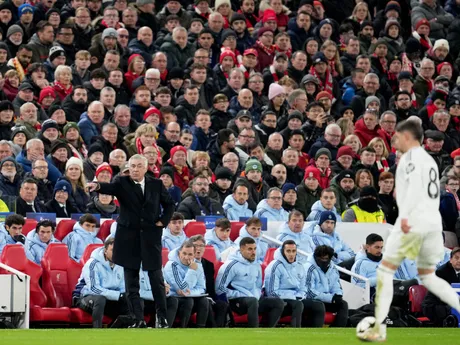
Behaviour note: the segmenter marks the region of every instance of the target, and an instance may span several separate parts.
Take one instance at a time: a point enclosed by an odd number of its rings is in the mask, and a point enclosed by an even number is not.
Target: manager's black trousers
[[[131,311],[134,315],[137,321],[141,321],[144,320],[144,315],[143,308],[139,292],[140,288],[139,275],[139,269],[134,269],[124,268],[125,288],[128,295],[128,299],[130,303]],[[148,273],[150,284],[152,289],[152,293],[156,306],[156,315],[160,318],[167,319],[167,306],[165,288],[163,275],[161,269],[159,270],[149,270]]]

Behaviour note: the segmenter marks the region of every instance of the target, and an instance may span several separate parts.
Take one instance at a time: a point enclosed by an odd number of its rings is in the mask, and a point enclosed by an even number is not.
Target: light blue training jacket
[[[314,245],[310,235],[309,235],[303,228],[301,232],[296,233],[292,231],[289,227],[287,222],[282,225],[281,230],[276,239],[284,243],[287,240],[293,240],[297,245],[297,249],[305,252],[309,254],[313,254],[315,246]],[[298,254],[297,256],[299,263],[306,263],[307,257],[303,255]]]
[[[102,240],[96,237],[97,233],[96,231],[92,232],[89,232],[82,228],[78,221],[74,226],[72,231],[64,238],[62,242],[68,246],[69,257],[78,262],[79,262],[83,254],[86,247],[90,244],[103,244]]]
[[[227,249],[231,247],[237,247],[235,243],[233,242],[232,242],[230,238],[225,241],[223,241],[218,238],[214,227],[213,229],[206,231],[205,237],[206,243],[206,245],[210,245],[214,247],[216,255],[217,260],[221,261],[221,253]]]
[[[316,225],[312,238],[315,248],[321,245],[326,245],[332,247],[337,255],[337,258],[333,256],[333,262],[338,263],[350,259],[355,256],[354,252],[342,239],[335,230],[331,235],[324,233],[319,225]]]
[[[227,218],[227,219],[237,221],[239,221],[240,217],[251,217],[253,216],[253,212],[248,207],[248,203],[246,202],[242,205],[238,204],[233,197],[233,195],[228,195],[225,199],[223,204],[223,208],[226,214]]]
[[[47,248],[50,243],[60,243],[59,239],[58,241],[52,234],[50,241],[47,243],[42,242],[39,237],[35,230],[29,232],[26,238],[26,255],[28,259],[40,265],[42,259]]]
[[[335,294],[344,296],[340,283],[340,278],[339,273],[332,263],[326,273],[321,270],[317,264],[313,256],[310,256],[305,265],[306,273],[307,298],[319,300],[325,303],[331,303],[332,299]]]
[[[268,204],[267,199],[263,199],[258,203],[257,208],[254,214],[255,217],[262,218],[267,218],[268,221],[287,221],[289,216],[288,212],[282,208],[278,209],[271,208]]]
[[[263,241],[260,237],[254,237],[250,235],[246,229],[246,225],[245,225],[240,229],[239,236],[235,241],[235,243],[239,248],[239,244],[243,237],[249,237],[255,240],[257,248],[256,259],[256,261],[260,264],[262,264],[264,260],[267,251],[269,247],[268,243]]]
[[[182,230],[180,235],[173,235],[168,227],[167,227],[163,229],[162,240],[162,248],[166,248],[170,251],[171,251],[181,246],[183,242],[184,242],[188,239],[183,230]]]

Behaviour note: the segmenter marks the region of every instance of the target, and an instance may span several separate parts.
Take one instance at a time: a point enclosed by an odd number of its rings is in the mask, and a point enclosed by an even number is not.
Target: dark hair
[[[159,109],[161,114],[163,115],[164,114],[168,113],[168,114],[170,113],[175,115],[175,111],[173,107],[171,106],[164,106]]]
[[[12,214],[8,216],[7,216],[5,220],[5,225],[9,227],[10,227],[15,224],[18,225],[22,225],[22,227],[25,223],[25,220],[23,216],[19,214]]]
[[[456,254],[460,252],[460,247],[457,247],[453,248],[450,254],[450,258],[451,258]]]
[[[334,189],[330,188],[326,188],[321,191],[321,196],[323,196],[323,194],[328,192],[330,193],[334,193],[335,197],[336,195],[336,191],[335,193]]]
[[[198,89],[198,86],[196,85],[190,85],[186,87],[184,93],[184,94],[187,93],[188,90],[191,90]]]
[[[73,30],[72,25],[65,23],[61,25],[60,24],[58,35],[60,31],[62,29],[69,29]]]
[[[215,223],[215,227],[226,229],[231,228],[231,222],[226,218],[218,218]]]
[[[230,129],[227,128],[219,130],[219,131],[217,135],[217,142],[219,146],[224,144],[225,142],[229,142],[230,138],[230,137],[233,133],[234,136],[234,132]]]
[[[104,247],[106,251],[110,245],[113,245],[115,241],[114,237],[111,237],[107,239],[106,240],[104,244]]]
[[[255,141],[249,145],[247,149],[248,154],[249,153],[253,150],[259,147],[261,147],[263,151],[264,150],[263,145],[257,141]]]
[[[34,184],[38,186],[38,183],[36,179],[34,178],[26,178],[22,181],[21,185],[21,189],[26,183]]]
[[[52,24],[47,21],[43,20],[39,22],[38,23],[36,26],[36,31],[39,32],[43,32],[47,26],[51,26],[52,28]]]
[[[90,223],[91,224],[97,224],[97,219],[91,214],[87,213],[83,215],[79,218],[79,224],[82,225],[86,222]]]
[[[396,92],[394,98],[397,102],[399,96],[402,95],[406,95],[410,98],[411,98],[411,94],[407,91],[403,90],[400,90]]]
[[[365,73],[365,71],[361,68],[355,68],[351,70],[351,76],[352,78],[356,77],[357,73]]]
[[[161,94],[167,94],[171,96],[172,96],[172,93],[168,87],[166,87],[162,86],[164,87],[159,87],[156,91],[155,96]]]
[[[405,132],[410,132],[414,139],[415,139],[420,142],[421,142],[424,135],[422,127],[417,123],[414,121],[410,121],[404,120],[406,121],[401,122],[396,126],[396,130],[395,131],[400,133]]]
[[[262,223],[261,220],[257,217],[252,217],[248,219],[247,219],[245,223],[247,225],[245,226],[250,226],[254,224],[256,225],[260,225],[261,227]]]
[[[239,182],[234,184],[232,192],[235,193],[238,187],[245,187],[248,191],[249,194],[249,188],[247,184],[243,181],[239,181]]]
[[[284,241],[282,245],[282,249],[284,250],[284,246],[287,245],[297,245],[295,241],[293,240],[288,240]]]
[[[366,238],[366,245],[371,245],[375,243],[375,242],[379,242],[382,241],[383,243],[383,238],[379,235],[374,233],[370,233]]]
[[[241,248],[248,244],[254,244],[256,243],[254,239],[250,237],[245,237],[240,241],[240,245],[239,243],[240,248]]]
[[[334,255],[334,250],[332,247],[325,245],[321,245],[317,247],[316,247],[314,251],[314,257],[318,258],[326,256],[331,260]]]
[[[193,63],[190,68],[190,72],[196,69],[203,70],[201,69],[207,70],[207,68],[204,64],[198,63]]]
[[[24,49],[25,50],[30,51],[28,52],[33,51],[29,45],[25,44],[21,44],[18,49],[17,52],[18,52]]]
[[[303,219],[305,218],[302,212],[301,212],[297,210],[293,210],[289,213],[288,220],[289,222],[293,217],[298,216],[302,217]]]
[[[369,146],[367,146],[363,148],[360,151],[360,155],[364,152],[368,152],[373,153],[375,154],[376,152],[374,148]]]
[[[316,102],[312,102],[307,105],[306,111],[309,112],[311,108],[316,107],[321,107],[324,111],[324,107],[323,104],[320,103],[315,101]]]
[[[288,140],[290,140],[293,136],[298,135],[302,136],[302,137],[305,141],[305,135],[303,131],[299,129],[295,129],[291,131],[288,137]]]
[[[170,219],[170,221],[176,220],[180,220],[184,221],[185,219],[185,218],[182,213],[176,212],[174,212]]]
[[[275,115],[273,116],[277,117],[277,115],[274,111],[268,110],[267,110],[263,112],[261,116],[261,121],[265,120],[266,116],[271,115]]]
[[[40,221],[39,221],[36,226],[36,233],[38,233],[41,227],[51,227],[53,234],[55,230],[55,228],[54,222],[50,221],[52,220],[45,219]]]
[[[98,68],[94,70],[93,70],[90,75],[90,80],[95,79],[107,79],[107,76],[103,69]]]
[[[109,49],[106,53],[106,55],[109,54],[113,55],[120,56],[120,54],[117,50],[111,49],[110,51]]]

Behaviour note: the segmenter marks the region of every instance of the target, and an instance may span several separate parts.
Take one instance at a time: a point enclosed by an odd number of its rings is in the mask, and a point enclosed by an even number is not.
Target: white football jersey
[[[397,167],[395,185],[396,195],[396,199],[399,210],[399,215],[398,220],[403,219],[408,219],[409,225],[422,227],[426,229],[420,229],[414,228],[415,231],[419,230],[431,231],[442,230],[442,219],[439,210],[441,189],[440,188],[438,167],[433,158],[425,151],[423,147],[417,147],[410,150],[401,156]]]

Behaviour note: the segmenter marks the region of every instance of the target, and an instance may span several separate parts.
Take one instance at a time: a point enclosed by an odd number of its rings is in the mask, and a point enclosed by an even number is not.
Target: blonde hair
[[[193,153],[192,160],[192,165],[195,166],[196,161],[201,158],[203,158],[207,160],[209,165],[210,161],[210,157],[208,153],[203,151],[197,151]]]
[[[15,70],[8,70],[5,74],[5,78],[9,78],[8,79],[16,77],[20,78],[19,77],[19,75],[17,71]]]
[[[75,55],[75,59],[82,59],[89,60],[91,58],[91,54],[86,50],[79,50]]]
[[[346,137],[353,134],[352,127],[353,123],[350,119],[346,118],[342,118],[338,119],[336,124],[340,127],[341,131],[343,136]]]
[[[330,46],[332,46],[337,49],[336,50],[336,51],[334,59],[334,64],[337,72],[341,75],[343,75],[343,66],[340,60],[339,49],[336,43],[329,39],[322,44],[320,51],[324,53],[324,50]]]
[[[359,141],[359,137],[354,134],[347,135],[343,142],[344,145],[348,145],[352,140],[356,140],[358,143],[359,147],[358,152],[362,149],[362,145],[360,139]],[[349,146],[351,147],[350,144]]]
[[[132,60],[128,67],[128,72],[134,72],[134,65],[138,59],[143,59],[141,60],[145,62],[145,59],[140,55],[139,56],[135,56]],[[145,63],[143,69],[140,73],[140,75],[144,75],[146,72],[146,67]]]
[[[354,8],[350,17],[352,19],[357,19],[356,17],[356,13],[359,8],[362,7],[366,7],[367,13],[367,18],[363,19],[366,20],[371,21],[371,17],[368,5],[366,2],[362,1],[362,2],[357,3]]]
[[[383,147],[383,152],[382,157],[386,159],[388,158],[389,154],[388,150],[385,143],[383,139],[379,137],[375,137],[369,142],[368,146],[374,148],[375,151],[374,145],[377,143],[381,143],[381,144]]]
[[[157,136],[157,132],[156,127],[150,124],[143,124],[139,126],[135,132],[135,137],[136,139],[148,133],[152,133],[155,135],[155,139]]]
[[[68,72],[70,75],[70,80],[72,80],[72,72],[71,67],[64,65],[58,65],[54,73],[55,80],[57,80],[58,82],[60,75],[64,72]]]
[[[77,187],[80,187],[84,192],[86,195],[86,187],[87,183],[83,170],[81,170],[79,165],[75,164],[71,164],[73,165],[69,165],[69,167],[66,167],[65,172],[65,176],[69,181],[72,186],[73,191],[75,192]],[[77,182],[76,183],[70,179],[67,175],[68,168],[70,168],[70,166],[74,166],[74,165],[78,167],[80,171],[80,176]]]

